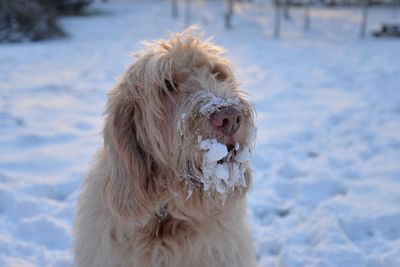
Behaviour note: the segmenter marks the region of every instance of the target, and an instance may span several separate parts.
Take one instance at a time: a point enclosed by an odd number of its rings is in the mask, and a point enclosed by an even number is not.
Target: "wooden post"
[[[171,0],[172,16],[174,18],[178,18],[178,0]]]
[[[290,20],[289,7],[289,1],[291,0],[284,0],[283,3],[283,18],[286,20]]]
[[[365,37],[367,28],[368,12],[368,0],[363,0],[362,13],[360,29],[360,37],[363,38]]]
[[[311,2],[313,0],[307,0],[307,3],[305,5],[304,22],[304,29],[305,31],[309,31],[310,29],[310,21],[311,23],[310,18],[311,20],[310,16]]]
[[[227,9],[225,15],[225,28],[227,29],[231,29],[232,27],[232,18],[234,11],[234,0],[227,0]]]
[[[393,16],[395,18],[393,19],[397,19],[400,7],[400,0],[394,0]]]
[[[280,4],[279,0],[274,0],[275,12],[274,32],[273,34],[274,38],[279,38],[280,36],[281,12]]]
[[[192,14],[191,13],[191,0],[185,0],[185,10],[184,23],[186,27],[190,26],[192,18],[191,19]]]

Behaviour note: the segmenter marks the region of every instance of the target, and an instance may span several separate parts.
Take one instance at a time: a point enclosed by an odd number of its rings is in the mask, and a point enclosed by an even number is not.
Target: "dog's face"
[[[254,130],[253,109],[240,91],[230,64],[221,54],[222,50],[208,41],[202,42],[188,32],[169,39],[150,43],[145,51],[137,55],[137,60],[128,70],[116,88],[111,92],[107,113],[107,123],[105,127],[105,144],[115,156],[120,158],[125,168],[133,168],[137,175],[147,174],[154,177],[164,174],[169,179],[185,181],[190,191],[197,186],[208,192],[228,193],[238,186],[245,187],[249,180],[249,172],[248,155],[251,149]],[[168,185],[169,181],[164,180],[161,184]],[[138,162],[142,162],[141,166],[136,166]]]
[[[247,182],[244,173],[248,166],[248,158],[243,158],[243,153],[249,153],[253,142],[254,132],[253,110],[248,101],[244,99],[239,89],[230,64],[219,53],[216,47],[209,43],[198,44],[216,49],[208,51],[201,48],[193,47],[179,57],[188,57],[182,62],[172,56],[171,60],[177,70],[172,82],[167,81],[167,85],[173,84],[172,88],[168,89],[167,100],[172,108],[170,117],[164,121],[172,126],[170,134],[171,145],[170,149],[172,164],[177,171],[176,176],[201,185],[206,192],[215,190],[221,193],[226,193],[237,186],[246,186]]]

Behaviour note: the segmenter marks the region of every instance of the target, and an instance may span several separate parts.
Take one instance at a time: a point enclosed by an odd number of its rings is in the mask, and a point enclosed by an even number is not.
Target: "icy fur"
[[[203,139],[199,135],[198,142],[200,149],[204,151],[203,158],[202,171],[203,175],[200,177],[200,181],[203,185],[204,191],[209,192],[216,191],[221,194],[223,201],[226,197],[226,194],[235,189],[233,188],[240,186],[247,187],[244,173],[251,159],[251,153],[255,132],[254,130],[251,130],[246,144],[242,147],[237,143],[235,147],[234,151],[228,152],[226,145],[220,143],[215,139]]]
[[[242,104],[241,103],[238,97],[228,98],[227,99],[218,97],[213,94],[209,92],[206,93],[206,98],[208,98],[208,102],[207,102],[200,108],[199,112],[204,115],[209,115],[222,108],[232,106],[239,106]]]

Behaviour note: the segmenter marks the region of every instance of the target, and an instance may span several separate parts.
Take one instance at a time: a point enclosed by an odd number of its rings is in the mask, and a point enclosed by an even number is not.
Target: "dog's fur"
[[[137,61],[129,68],[110,93],[105,115],[104,138],[104,148],[97,153],[95,162],[83,186],[78,205],[76,224],[75,262],[77,267],[128,267],[167,266],[186,267],[235,266],[248,267],[255,266],[255,257],[250,232],[246,222],[244,197],[248,187],[238,186],[229,192],[223,202],[218,191],[205,192],[198,178],[201,173],[202,152],[198,149],[198,136],[217,139],[221,143],[235,142],[245,144],[249,129],[254,127],[252,108],[240,93],[230,63],[221,56],[222,49],[212,44],[209,40],[203,41],[190,30],[164,40],[148,43],[146,49],[137,55]],[[198,112],[205,100],[204,91],[224,99],[238,96],[245,117],[238,132],[231,138],[217,133],[210,125],[209,117]],[[244,174],[246,181],[250,185],[251,174],[247,164]]]

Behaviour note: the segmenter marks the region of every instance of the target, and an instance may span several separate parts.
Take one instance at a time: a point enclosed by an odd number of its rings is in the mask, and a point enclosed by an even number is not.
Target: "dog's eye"
[[[224,71],[222,67],[218,66],[215,66],[213,70],[211,72],[219,81],[223,81],[227,80],[228,76],[228,74]]]
[[[168,91],[173,92],[175,90],[176,86],[176,84],[175,84],[170,81],[166,79],[164,81],[165,85],[168,90]]]

